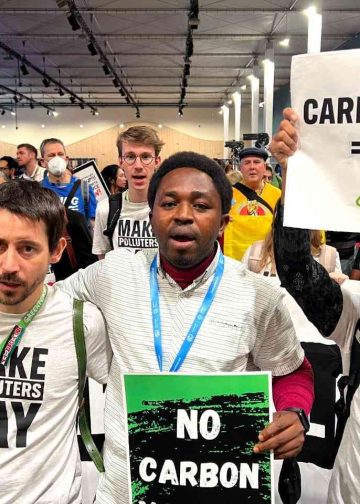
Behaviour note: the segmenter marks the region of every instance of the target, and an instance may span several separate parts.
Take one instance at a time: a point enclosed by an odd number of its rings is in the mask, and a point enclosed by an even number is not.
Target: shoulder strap
[[[86,449],[99,472],[104,472],[104,467],[102,457],[95,444],[92,438],[84,406],[85,402],[83,397],[86,378],[86,349],[84,333],[83,318],[83,302],[74,298],[73,307],[73,328],[76,352],[78,367],[78,397],[79,409],[78,416],[80,433]]]
[[[65,223],[63,235],[66,240],[66,250],[70,263],[71,266],[74,272],[78,270],[78,265],[72,241],[72,239],[68,230],[68,218],[66,213],[68,209],[64,208],[65,218]]]
[[[107,227],[102,233],[109,238],[111,246],[113,249],[112,238],[113,234],[118,220],[120,216],[122,207],[122,193],[117,193],[110,196],[109,199],[109,211],[107,221]]]
[[[75,194],[81,183],[81,180],[77,179],[74,183],[69,194],[68,195],[64,204],[65,208],[68,208],[70,204],[72,199]]]
[[[255,200],[257,201],[266,207],[271,213],[271,214],[275,213],[273,209],[268,202],[267,202],[253,190],[249,188],[243,184],[239,182],[238,182],[232,187],[234,187],[238,190],[249,200]]]
[[[82,196],[84,203],[85,213],[87,219],[89,216],[89,184],[87,180],[83,179],[81,181],[81,190]]]

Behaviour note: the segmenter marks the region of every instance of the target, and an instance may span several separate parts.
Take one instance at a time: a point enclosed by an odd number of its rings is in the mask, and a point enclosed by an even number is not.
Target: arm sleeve
[[[283,205],[278,205],[277,213],[275,219],[275,229],[274,238],[275,256],[277,271],[282,286],[293,296],[308,318],[324,336],[329,336],[334,330],[342,313],[343,305],[343,298],[339,285],[331,280],[326,270],[313,259],[310,250],[310,238],[308,230],[287,227],[283,227]]]
[[[304,359],[304,352],[296,335],[293,323],[288,310],[284,302],[284,292],[279,288],[274,288],[265,281],[264,290],[268,287],[272,291],[268,293],[269,303],[262,308],[262,313],[257,315],[259,321],[257,334],[261,335],[256,338],[252,354],[254,364],[261,370],[271,371],[274,376],[282,376],[293,372],[301,365]]]
[[[309,416],[314,400],[314,377],[311,365],[305,357],[304,360],[300,367],[288,375],[273,377],[273,399],[277,412],[291,407],[302,408]]]
[[[90,219],[94,219],[96,214],[97,202],[95,194],[93,189],[89,184],[89,205],[88,214],[89,212],[88,218]]]
[[[105,254],[111,250],[109,239],[108,237],[104,236],[103,232],[106,228],[109,209],[109,204],[107,199],[105,202],[101,201],[98,205],[96,210],[96,214],[94,231],[92,253],[98,255]]]
[[[85,301],[89,301],[93,303],[102,310],[101,301],[98,295],[97,285],[102,275],[104,261],[97,261],[97,262],[89,266],[85,269],[81,269],[69,277],[62,281],[56,283],[57,286],[75,298]]]
[[[100,383],[106,383],[111,362],[112,354],[106,328],[106,324],[100,311],[91,303],[84,303],[84,329],[87,358],[87,375]]]

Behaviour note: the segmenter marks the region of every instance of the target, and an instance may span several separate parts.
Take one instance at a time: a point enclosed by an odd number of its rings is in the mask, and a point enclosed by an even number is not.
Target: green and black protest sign
[[[271,454],[254,454],[253,449],[258,440],[258,434],[269,421],[270,377],[269,373],[245,373],[241,374],[201,375],[167,374],[141,375],[127,375],[123,376],[126,399],[128,435],[129,475],[131,487],[132,504],[208,504],[212,503],[231,504],[244,502],[253,504],[272,503],[271,480]]]

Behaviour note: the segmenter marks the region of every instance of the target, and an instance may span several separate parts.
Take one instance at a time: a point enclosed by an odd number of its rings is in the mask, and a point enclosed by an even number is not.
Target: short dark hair
[[[4,156],[0,158],[0,161],[6,161],[9,169],[18,169],[18,164],[16,160],[13,157],[9,156]]]
[[[43,221],[45,225],[48,239],[50,253],[54,251],[63,233],[65,224],[65,211],[60,199],[56,193],[49,189],[42,188],[38,182],[23,180],[12,180],[4,184],[0,185],[0,209],[4,209],[14,214],[24,217],[33,221]]]
[[[109,190],[111,187],[111,183],[116,180],[117,174],[118,169],[122,169],[119,165],[115,164],[113,164],[105,166],[101,172],[101,174]]]
[[[41,142],[40,149],[41,156],[43,159],[44,155],[44,151],[45,145],[50,144],[54,144],[58,143],[61,144],[64,150],[64,152],[66,152],[64,143],[59,139],[55,138],[46,138]]]
[[[25,148],[30,151],[34,153],[36,158],[38,157],[38,152],[36,148],[32,145],[27,143],[22,143],[17,146],[17,149],[24,148]]]
[[[212,180],[216,189],[220,195],[222,207],[222,213],[226,214],[230,212],[232,197],[232,188],[230,183],[226,177],[223,169],[214,161],[206,156],[189,151],[183,151],[175,154],[163,161],[159,168],[154,174],[151,179],[148,191],[148,201],[150,209],[153,209],[156,194],[162,179],[166,174],[178,168],[194,168],[207,174]]]

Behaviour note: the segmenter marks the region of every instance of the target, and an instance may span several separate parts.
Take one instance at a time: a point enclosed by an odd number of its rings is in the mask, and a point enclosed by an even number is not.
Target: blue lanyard
[[[170,372],[175,372],[179,370],[183,363],[213,302],[224,271],[224,257],[221,251],[220,252],[218,263],[214,275],[213,279],[204,298],[201,306],[191,326],[173,363],[170,368]],[[150,287],[154,343],[156,355],[160,371],[162,372],[163,368],[162,334],[160,313],[159,290],[157,275],[157,254],[153,260],[150,269]]]

